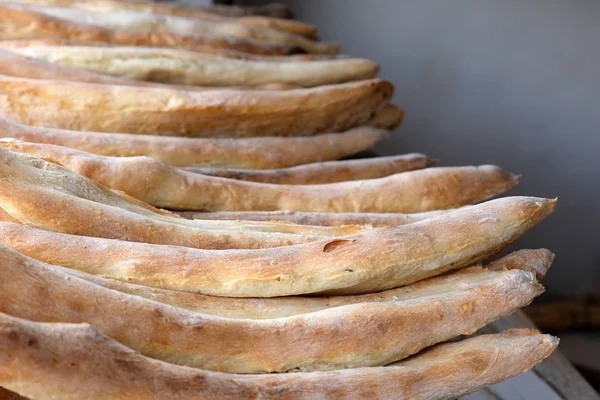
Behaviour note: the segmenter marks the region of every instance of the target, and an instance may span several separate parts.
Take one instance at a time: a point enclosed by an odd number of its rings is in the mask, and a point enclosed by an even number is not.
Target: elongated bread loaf
[[[73,6],[78,4],[86,8],[96,9],[98,7],[110,10],[115,9],[130,9],[174,15],[189,16],[203,16],[209,14],[217,16],[236,17],[252,16],[256,15],[280,18],[292,18],[292,13],[289,7],[280,3],[270,3],[265,5],[255,6],[206,5],[181,1],[171,3],[143,0],[107,1],[103,0],[99,1],[89,0],[16,0],[16,2],[29,4],[63,6]],[[174,10],[169,13],[168,10]]]
[[[51,6],[72,7],[80,8],[92,11],[138,11],[151,13],[186,17],[219,22],[237,22],[246,25],[270,28],[282,31],[297,34],[315,40],[317,37],[316,27],[299,21],[259,15],[251,15],[229,16],[219,15],[209,11],[204,8],[192,7],[185,5],[173,3],[139,2],[112,0],[102,0],[98,1],[90,0],[17,0],[21,3]]]
[[[303,225],[330,226],[355,225],[361,226],[366,225],[376,228],[398,226],[417,222],[428,218],[446,213],[451,210],[437,210],[428,212],[405,214],[407,213],[335,213],[313,212],[273,211],[246,211],[238,212],[232,211],[212,212],[179,211],[175,213],[189,219],[226,220],[261,221],[285,221]]]
[[[391,399],[408,400],[421,399],[440,400],[456,398],[526,371],[551,354],[558,345],[558,338],[531,330],[511,330],[499,334],[481,335],[458,342],[437,345],[409,359],[388,366],[324,372],[253,375],[239,375],[211,372],[173,365],[145,357],[109,338],[88,324],[37,323],[1,314],[0,321],[0,384],[31,398],[38,399],[59,396],[65,398],[91,398],[99,400],[132,399],[147,400],[160,399],[205,399],[212,398],[238,400],[255,398],[285,400],[308,398],[349,399]]]
[[[207,168],[187,168],[188,171],[208,175],[241,180],[277,184],[291,184],[295,185],[332,183],[355,180],[372,179],[388,176],[397,173],[426,168],[432,165],[438,161],[418,153],[412,153],[403,155],[365,159],[351,160],[309,164],[289,168],[265,170]]]
[[[298,21],[282,19],[281,17],[289,17],[289,12],[281,13],[284,9],[290,9],[280,4],[274,4],[268,5],[278,11],[273,15],[264,12],[272,9],[265,7],[244,7],[217,7],[218,13],[214,12],[216,6],[194,5],[178,3],[161,3],[150,1],[91,0],[13,0],[13,2],[43,6],[73,7],[97,11],[116,11],[129,10],[202,19],[217,20],[225,20],[232,19],[246,24],[246,19],[260,21],[260,25],[276,27],[280,30],[287,31],[311,37],[316,34],[316,28]],[[248,14],[248,10],[262,10],[260,15]]]
[[[332,59],[338,58],[338,56],[330,55],[301,54],[287,55],[267,55],[253,54],[241,51],[223,48],[198,45],[191,47],[179,47],[175,46],[165,47],[153,46],[159,49],[173,49],[182,48],[188,51],[201,54],[207,54],[224,57],[242,60],[269,61],[279,63],[284,62],[291,62],[321,60]],[[0,49],[12,50],[30,47],[55,46],[104,46],[102,47],[120,46],[116,44],[98,41],[75,40],[52,37],[48,38],[20,39],[6,40],[0,40]],[[138,47],[144,47],[142,44]]]
[[[472,267],[438,277],[428,279],[403,287],[370,294],[320,297],[291,296],[268,298],[240,298],[213,296],[156,288],[108,279],[75,270],[61,269],[66,274],[71,274],[105,287],[196,312],[230,318],[253,319],[267,319],[280,318],[309,313],[329,308],[352,304],[398,300],[404,301],[427,295],[435,295],[455,290],[457,286],[470,287],[478,284],[483,281],[498,278],[498,272],[491,273],[489,268]],[[502,259],[495,262],[495,266],[530,271],[536,269],[545,273],[550,266],[554,255],[546,249],[539,250],[523,250],[509,254],[508,258],[519,258],[521,262],[517,263]],[[493,271],[503,271],[498,268]]]
[[[31,125],[78,130],[132,133],[158,135],[203,137],[220,136],[240,137],[284,135],[289,136],[305,136],[319,133],[343,131],[366,123],[387,103],[393,92],[393,85],[387,81],[369,80],[315,88],[280,91],[249,90],[245,91],[221,90],[194,92],[163,89],[82,83],[65,81],[50,81],[0,76],[0,113],[5,117],[14,121]]]
[[[146,33],[163,33],[180,35],[192,38],[199,35],[228,37],[246,40],[256,40],[286,45],[299,48],[308,53],[338,54],[339,46],[331,43],[317,42],[302,36],[261,26],[253,26],[245,25],[233,20],[225,21],[218,21],[203,19],[195,19],[127,10],[110,11],[88,10],[79,8],[67,7],[27,6],[26,8],[42,14],[68,21],[87,24],[107,29],[120,29]]]
[[[105,188],[83,177],[42,160],[13,153],[0,149],[3,161],[0,165],[0,207],[15,219],[28,225],[75,234],[90,234],[93,230],[95,236],[100,236],[152,243],[174,244],[183,246],[205,248],[258,248],[307,242],[317,238],[351,234],[365,229],[356,227],[313,227],[276,222],[190,221]]]
[[[59,146],[2,139],[0,146],[47,160],[93,180],[111,189],[122,191],[135,198],[155,206],[172,209],[219,211],[282,210],[336,212],[417,212],[451,208],[484,200],[509,189],[517,183],[518,177],[495,166],[434,168],[395,174],[383,178],[315,185],[284,185],[250,182],[204,175],[175,168],[155,159],[147,157],[110,157],[95,155]]]
[[[114,339],[148,356],[176,364],[219,371],[244,373],[279,372],[294,370],[324,370],[383,365],[402,359],[426,347],[462,334],[470,334],[489,323],[530,303],[543,289],[532,274],[519,270],[511,270],[502,278],[465,289],[459,288],[451,292],[404,301],[393,301],[348,305],[286,318],[263,320],[228,319],[188,311],[102,287],[72,275],[66,276],[52,266],[26,257],[3,246],[0,250],[2,293],[0,300],[0,312],[35,321],[50,322],[87,322]]]
[[[238,60],[230,58],[206,54],[201,54],[181,49],[99,46],[42,46],[16,49],[12,51],[62,66],[77,68],[92,72],[136,80],[188,85],[209,86],[256,86],[279,83],[310,87],[375,78],[380,67],[377,63],[364,59],[345,58],[326,60],[275,63],[268,61]]]
[[[0,58],[4,62],[0,64],[0,74],[19,77],[37,79],[48,79],[63,80],[86,83],[92,83],[112,85],[150,87],[174,90],[172,89],[191,91],[213,90],[212,87],[185,85],[177,85],[135,80],[96,73],[82,69],[58,65],[39,59],[30,57],[14,52],[0,50]],[[298,89],[297,85],[278,83],[274,83],[256,86],[251,89],[276,90]],[[244,90],[252,88],[247,86],[229,86],[227,89]]]
[[[297,47],[270,42],[220,36],[206,36],[196,35],[192,36],[180,35],[167,32],[141,32],[128,29],[110,29],[88,24],[78,21],[71,21],[40,12],[34,8],[4,2],[0,4],[0,40],[17,39],[56,38],[110,43],[124,45],[163,46],[167,47],[176,46],[186,47],[205,46],[234,50],[257,54],[265,54],[278,55],[289,54],[299,51]]]
[[[299,165],[339,159],[367,149],[388,136],[387,131],[366,126],[355,128],[345,132],[324,134],[307,137],[264,137],[232,139],[228,138],[184,138],[77,131],[36,127],[16,123],[0,118],[0,138],[13,138],[31,142],[52,144],[69,147],[96,154],[110,156],[149,156],[175,166],[260,169],[269,168],[284,168]]]
[[[394,228],[385,228],[333,239],[315,241],[308,244],[255,251],[207,251],[179,247],[134,243],[83,236],[79,237],[29,229],[16,225],[2,224],[0,239],[4,244],[32,257],[51,263],[115,279],[152,286],[222,296],[245,297],[270,297],[314,293],[358,294],[383,290],[408,284],[452,270],[468,266],[485,259],[512,242],[550,213],[554,207],[554,201],[536,198],[517,197],[496,200],[415,223]],[[94,230],[81,234],[92,236],[99,236]]]
[[[104,268],[82,263],[76,260],[56,259],[51,258],[50,251],[40,251],[46,244],[53,248],[70,239],[79,240],[66,235],[46,232],[20,225],[0,223],[0,243],[31,257],[54,264],[61,263],[72,270],[56,266],[63,273],[81,278],[101,286],[200,313],[231,318],[254,319],[265,319],[280,318],[309,313],[335,307],[353,304],[399,300],[405,301],[429,295],[436,295],[454,290],[458,287],[466,288],[498,278],[509,269],[520,269],[534,273],[538,272],[538,281],[542,279],[555,257],[547,249],[517,251],[488,265],[486,269],[475,267],[468,268],[438,277],[427,279],[405,286],[369,294],[317,297],[292,296],[267,298],[263,297],[241,298],[216,296],[165,289],[116,280],[114,275],[105,275]],[[253,271],[249,271],[249,279],[254,275]],[[76,246],[82,246],[88,244],[79,242]],[[53,237],[57,240],[57,244],[52,244]],[[73,251],[73,246],[69,246],[68,251]],[[110,276],[110,280],[101,276]],[[141,270],[138,275],[144,274]],[[109,243],[108,249],[112,248]]]

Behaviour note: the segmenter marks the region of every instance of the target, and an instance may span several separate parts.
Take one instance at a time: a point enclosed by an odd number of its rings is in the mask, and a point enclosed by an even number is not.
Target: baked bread
[[[281,18],[281,12],[274,16],[267,14],[247,14],[247,10],[253,10],[260,9],[264,11],[266,7],[261,8],[255,7],[245,7],[243,11],[238,7],[218,7],[217,10],[225,13],[214,13],[215,6],[195,5],[176,3],[160,3],[152,1],[130,1],[108,0],[15,0],[19,3],[48,6],[73,7],[97,11],[121,11],[126,10],[148,12],[153,13],[219,21],[230,20],[232,19],[241,23],[252,25],[266,26],[312,38],[316,37],[316,27],[297,21]],[[291,14],[287,11],[283,15],[288,16]],[[286,9],[290,9],[282,5],[276,5]],[[230,14],[234,8],[237,12]]]
[[[96,184],[86,178],[39,159],[0,149],[3,162],[0,166],[0,205],[12,218],[29,225],[74,234],[88,234],[141,242],[169,244],[202,248],[258,248],[302,243],[320,238],[345,235],[364,230],[358,227],[313,227],[276,222],[200,221],[187,220]]]
[[[279,91],[252,90],[242,91],[219,89],[196,92],[151,88],[28,79],[0,75],[0,112],[5,118],[29,125],[88,131],[115,132],[175,136],[210,137],[218,136],[241,137],[282,135],[289,136],[305,136],[321,133],[342,131],[368,123],[383,106],[387,104],[393,92],[393,85],[387,81],[369,80],[315,88]]]
[[[135,80],[187,85],[224,87],[229,86],[258,86],[272,84],[288,84],[300,87],[312,87],[374,78],[380,69],[378,64],[367,59],[345,58],[311,61],[293,61],[277,63],[266,61],[242,60],[207,54],[202,54],[180,49],[173,49],[142,47],[89,46],[41,46],[15,49],[11,51],[62,66],[81,69],[92,72]]]
[[[100,155],[124,157],[131,156],[150,156],[173,166],[259,169],[272,168],[282,168],[343,158],[367,149],[389,136],[387,131],[367,126],[357,127],[345,132],[322,134],[309,137],[261,137],[232,139],[228,138],[185,138],[130,134],[75,131],[30,126],[16,123],[0,118],[0,138],[14,138],[25,141],[60,145]]]
[[[0,50],[0,58],[4,61],[0,66],[0,74],[19,77],[37,79],[65,80],[77,82],[127,86],[135,86],[173,90],[173,89],[189,91],[193,91],[214,90],[214,88],[201,86],[167,84],[145,81],[141,81],[96,73],[82,69],[57,65],[43,60],[23,55],[15,52]],[[290,84],[276,83],[254,86],[229,86],[228,89],[243,90],[255,89],[270,90],[286,90],[299,88],[299,86]]]
[[[395,228],[383,228],[338,238],[320,240],[301,245],[259,250],[213,251],[110,240],[84,236],[77,237],[12,225],[2,224],[0,239],[4,244],[22,253],[43,261],[123,281],[157,287],[222,296],[243,297],[270,297],[317,293],[340,294],[356,294],[373,292],[405,285],[449,271],[472,265],[498,252],[552,212],[555,201],[536,198],[515,197],[500,199]],[[60,216],[64,224],[57,228],[48,221],[42,228],[67,231],[67,217]],[[16,219],[31,218],[25,224],[32,225],[31,217],[6,210]],[[83,235],[98,236],[97,230],[79,232]]]
[[[187,171],[199,173],[212,176],[249,181],[276,184],[303,185],[308,184],[323,184],[347,181],[379,178],[403,172],[426,168],[438,162],[420,153],[412,153],[403,155],[365,159],[338,161],[308,164],[288,168],[264,170],[209,168],[186,168]]]
[[[218,371],[241,373],[282,372],[297,369],[307,371],[386,365],[411,355],[430,345],[453,338],[461,334],[470,334],[489,323],[530,303],[543,289],[533,274],[519,270],[511,270],[503,278],[437,295],[430,295],[406,301],[390,301],[349,305],[285,318],[262,320],[231,319],[200,314],[106,288],[72,275],[65,275],[51,266],[29,258],[4,247],[0,251],[2,294],[0,301],[0,312],[40,322],[87,322],[114,339],[150,357],[177,364]]]
[[[81,242],[77,237],[38,230],[34,228],[7,223],[0,223],[0,243],[38,260],[54,264],[61,263],[68,268],[56,267],[65,274],[73,275],[104,287],[199,313],[230,318],[253,319],[265,319],[280,318],[309,313],[343,305],[396,300],[406,301],[419,297],[442,294],[460,287],[466,288],[501,277],[508,269],[519,269],[533,273],[541,280],[553,261],[554,255],[546,249],[517,251],[489,264],[483,269],[478,266],[464,269],[437,277],[425,279],[409,285],[368,294],[309,297],[302,296],[254,297],[247,298],[216,296],[135,284],[136,279],[124,281],[114,280],[115,276],[101,277],[106,269],[63,257],[54,260],[50,255],[50,251],[38,250],[48,243],[52,249],[58,246],[51,243],[54,237],[59,244],[73,238],[76,247],[91,243],[95,249],[101,241],[85,239]],[[328,268],[324,266],[323,277],[328,276]],[[256,276],[255,271],[249,271],[249,277]],[[142,276],[143,271],[139,270],[136,276]],[[72,252],[74,246],[70,246],[67,251]],[[116,246],[109,242],[109,249]],[[331,279],[344,279],[338,277],[332,276]],[[279,284],[274,280],[274,287]]]
[[[300,50],[296,47],[283,44],[222,36],[206,36],[196,35],[192,36],[180,35],[167,32],[142,32],[129,29],[110,29],[84,23],[80,21],[71,21],[49,15],[34,8],[12,3],[1,2],[0,7],[0,13],[3,17],[0,21],[0,40],[48,38],[56,38],[110,43],[124,45],[142,46],[187,47],[206,46],[216,48],[233,50],[257,54],[270,55],[280,55],[296,53]]]
[[[201,6],[200,7],[173,3],[139,2],[112,0],[32,0],[18,0],[18,2],[29,4],[52,6],[73,7],[94,11],[138,11],[159,14],[179,16],[219,22],[237,22],[244,25],[270,28],[303,36],[313,40],[317,39],[316,27],[302,22],[270,16],[258,15],[250,15],[228,16],[216,14]]]
[[[534,366],[552,353],[559,343],[557,338],[530,330],[510,330],[499,334],[481,335],[458,342],[441,344],[428,349],[409,359],[387,366],[323,372],[255,375],[237,375],[211,372],[177,366],[145,357],[109,338],[88,324],[52,324],[32,322],[2,314],[0,322],[0,384],[21,394],[36,399],[58,396],[66,398],[91,398],[99,400],[134,399],[144,400],[160,399],[250,399],[255,398],[285,400],[310,398],[345,399],[421,399],[440,400],[456,398],[524,372]]]
[[[122,191],[135,198],[157,207],[184,210],[229,211],[262,211],[277,210],[339,212],[386,212],[410,213],[451,208],[484,200],[510,189],[518,183],[518,177],[494,166],[433,168],[394,174],[382,178],[313,185],[284,185],[250,182],[209,176],[171,167],[160,161],[147,157],[108,157],[95,155],[59,146],[2,139],[0,146],[46,160],[59,165],[112,189]]]
[[[337,54],[340,46],[330,43],[313,41],[302,36],[261,26],[251,26],[242,24],[234,20],[218,21],[203,19],[196,19],[128,10],[114,10],[110,11],[92,10],[70,7],[30,6],[24,5],[23,8],[48,16],[71,22],[84,24],[111,30],[126,30],[148,34],[157,33],[172,34],[190,38],[208,36],[227,37],[244,40],[255,40],[270,43],[281,44],[300,49],[305,52],[310,53]]]
[[[340,213],[314,212],[274,211],[245,211],[237,212],[233,211],[211,212],[179,211],[175,213],[185,218],[192,219],[221,220],[269,221],[285,221],[303,225],[330,226],[355,225],[362,226],[367,225],[375,228],[399,226],[416,222],[451,211],[451,210],[438,210],[419,213]]]
[[[280,63],[281,62],[291,62],[321,60],[334,59],[344,56],[305,54],[283,55],[265,55],[255,54],[223,48],[198,45],[191,47],[180,47],[174,46],[164,47],[154,46],[159,49],[174,49],[181,48],[191,52],[202,54],[207,54],[224,57],[242,60],[269,61]],[[114,46],[119,47],[119,44],[115,44],[99,41],[74,40],[54,37],[47,37],[43,38],[25,39],[0,40],[0,49],[12,50],[30,47],[53,46],[102,46],[107,47]],[[141,44],[140,47],[145,47]]]

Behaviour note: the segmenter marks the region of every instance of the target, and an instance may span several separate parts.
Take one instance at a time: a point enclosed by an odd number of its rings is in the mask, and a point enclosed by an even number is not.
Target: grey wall
[[[518,248],[548,247],[558,255],[545,283],[552,295],[571,295],[600,290],[600,159],[600,1],[592,0],[288,0],[299,19],[317,25],[323,38],[340,42],[347,54],[366,57],[381,62],[381,76],[394,82],[397,87],[394,102],[407,110],[406,122],[392,139],[378,148],[383,155],[419,151],[441,159],[443,165],[459,165],[493,163],[523,175],[520,186],[508,194],[560,197],[557,212],[518,241]]]

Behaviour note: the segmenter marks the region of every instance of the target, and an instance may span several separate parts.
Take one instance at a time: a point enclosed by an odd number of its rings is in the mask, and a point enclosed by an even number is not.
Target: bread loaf
[[[196,313],[102,287],[72,275],[66,276],[49,265],[25,257],[3,246],[0,250],[0,279],[3,294],[0,298],[0,312],[40,322],[87,322],[114,339],[148,356],[176,364],[218,371],[243,373],[280,372],[297,369],[310,371],[385,365],[413,354],[426,347],[462,334],[469,334],[494,320],[530,303],[543,289],[531,273],[513,269],[502,278],[468,288],[406,301],[391,301],[350,305],[284,318],[264,320],[231,319]]]
[[[59,146],[6,140],[0,140],[0,146],[47,160],[57,164],[112,189],[122,191],[135,198],[158,207],[183,210],[230,211],[261,211],[277,210],[339,212],[388,212],[410,213],[451,208],[484,200],[511,188],[518,183],[518,177],[495,166],[433,168],[394,174],[383,178],[312,185],[284,185],[250,182],[203,175],[175,168],[148,157],[104,157]]]
[[[365,159],[326,162],[309,164],[288,168],[265,170],[231,169],[215,168],[186,168],[187,171],[226,178],[248,181],[277,184],[303,185],[308,184],[323,184],[347,181],[379,178],[403,172],[426,168],[432,165],[438,161],[418,153],[412,153],[403,155]]]
[[[124,157],[129,156],[148,156],[161,160],[170,165],[190,167],[244,168],[248,169],[283,168],[304,164],[339,159],[367,149],[388,136],[387,131],[366,126],[355,128],[345,132],[324,134],[307,137],[262,137],[233,139],[229,138],[184,138],[144,135],[75,131],[30,126],[16,123],[0,118],[0,138],[14,138],[25,141],[60,145],[100,155]]]
[[[258,86],[270,84],[288,84],[303,87],[312,87],[375,78],[380,67],[377,63],[363,59],[344,58],[327,60],[286,62],[278,63],[267,61],[239,60],[220,56],[197,53],[181,49],[99,46],[41,46],[39,47],[25,47],[11,51],[62,66],[82,69],[91,72],[142,81],[149,81],[174,84],[223,87],[228,86]]]
[[[319,237],[328,237],[353,233],[365,229],[351,226],[334,228],[330,227],[312,227],[285,223],[221,221],[190,221],[105,188],[83,177],[42,160],[13,153],[0,149],[3,161],[0,165],[0,205],[13,219],[32,226],[74,234],[114,237],[126,240],[155,243],[175,244],[183,246],[205,248],[257,248],[286,245],[314,240]]]
[[[386,105],[393,92],[393,86],[387,81],[371,80],[324,86],[316,88],[279,91],[252,90],[242,91],[219,89],[196,92],[151,88],[28,79],[4,76],[0,76],[0,114],[10,120],[30,125],[77,130],[175,136],[208,137],[220,136],[239,137],[283,135],[288,136],[304,136],[345,130],[368,123],[379,109]]]
[[[288,45],[247,39],[234,38],[225,36],[202,36],[198,35],[190,36],[182,35],[166,32],[142,32],[129,29],[110,29],[95,25],[86,24],[80,21],[72,21],[57,17],[41,12],[37,9],[16,4],[1,2],[0,7],[0,13],[3,17],[0,21],[0,40],[52,38],[110,43],[124,45],[142,46],[187,47],[206,46],[221,49],[226,49],[265,55],[281,55],[294,53],[300,50],[296,47]]]
[[[319,42],[311,40],[299,35],[262,26],[245,25],[233,20],[219,20],[197,19],[129,10],[113,10],[109,11],[97,10],[89,10],[71,7],[29,6],[25,5],[23,8],[48,16],[71,22],[84,24],[111,30],[125,30],[150,34],[157,33],[171,34],[191,38],[198,36],[213,36],[247,40],[254,40],[285,45],[297,48],[308,53],[338,54],[339,46],[331,43]]]
[[[424,399],[439,400],[456,398],[526,371],[551,354],[558,344],[557,338],[530,330],[512,330],[499,334],[483,335],[457,342],[438,345],[411,358],[388,366],[324,372],[257,375],[237,375],[211,372],[176,366],[145,357],[111,339],[88,324],[48,324],[32,322],[2,314],[0,318],[0,384],[19,393],[33,398],[62,397],[70,398],[119,399],[200,399],[213,398],[238,400],[255,398],[285,400],[308,398],[351,399]]]
[[[408,284],[449,271],[468,266],[483,260],[499,251],[552,212],[554,201],[536,198],[516,197],[495,200],[463,210],[458,210],[419,222],[394,228],[384,228],[343,237],[320,240],[301,245],[259,250],[231,251],[212,251],[111,240],[83,236],[78,237],[2,224],[0,239],[4,244],[26,255],[51,263],[115,279],[157,287],[223,296],[246,297],[271,297],[315,293],[359,294],[383,290]],[[80,233],[89,236],[99,236],[94,230]]]

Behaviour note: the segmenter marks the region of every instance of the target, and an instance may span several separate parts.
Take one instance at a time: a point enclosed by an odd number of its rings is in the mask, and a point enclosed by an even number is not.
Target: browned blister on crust
[[[426,168],[436,163],[437,161],[419,153],[411,153],[403,155],[365,159],[326,162],[302,165],[288,168],[263,170],[208,168],[186,168],[186,170],[207,175],[240,180],[276,184],[291,184],[295,185],[320,184],[385,177],[397,173]]]
[[[17,139],[30,142],[51,144],[68,147],[99,155],[123,157],[140,156],[148,156],[161,160],[170,165],[188,167],[245,168],[256,169],[283,168],[316,162],[329,161],[345,157],[367,149],[376,143],[388,137],[387,131],[366,126],[355,128],[345,132],[324,134],[307,137],[262,137],[233,139],[229,138],[184,138],[116,133],[111,133],[76,131],[29,126],[0,119],[0,137]]]
[[[147,157],[103,157],[59,146],[4,140],[0,140],[0,146],[47,160],[57,164],[112,189],[122,191],[135,198],[158,207],[176,210],[221,211],[264,211],[277,210],[335,212],[359,212],[410,213],[452,208],[488,199],[513,187],[518,181],[518,177],[495,166],[433,168],[394,174],[381,178],[323,184],[291,185],[252,182],[209,176],[171,167],[155,159]]]
[[[224,89],[195,92],[150,88],[81,83],[76,82],[39,80],[0,76],[0,111],[5,118],[30,125],[89,131],[133,133],[156,135],[201,137],[225,136],[238,137],[283,135],[288,136],[304,136],[346,130],[369,122],[375,112],[387,103],[393,92],[393,85],[387,81],[371,80],[312,88],[280,91],[254,90],[237,91]]]
[[[3,267],[0,272],[3,295],[0,299],[0,312],[31,320],[50,322],[88,322],[112,338],[146,355],[176,364],[220,371],[241,373],[278,372],[293,370],[324,370],[383,365],[402,359],[426,347],[462,334],[470,334],[483,326],[528,304],[544,290],[532,274],[518,270],[508,271],[498,279],[448,293],[421,297],[412,300],[353,304],[286,318],[263,320],[228,319],[188,311],[102,287],[70,274],[66,275],[52,266],[30,259],[5,247],[0,250],[0,257]]]
[[[552,200],[524,197],[500,199],[395,228],[384,228],[337,238],[320,240],[301,245],[259,250],[219,251],[204,251],[189,248],[117,241],[82,236],[78,237],[28,229],[18,225],[2,224],[0,239],[5,245],[43,261],[119,280],[151,286],[223,296],[246,297],[269,297],[315,293],[356,294],[374,292],[405,285],[479,262],[498,252],[552,212],[555,204]],[[95,231],[81,232],[90,236],[98,236]]]

